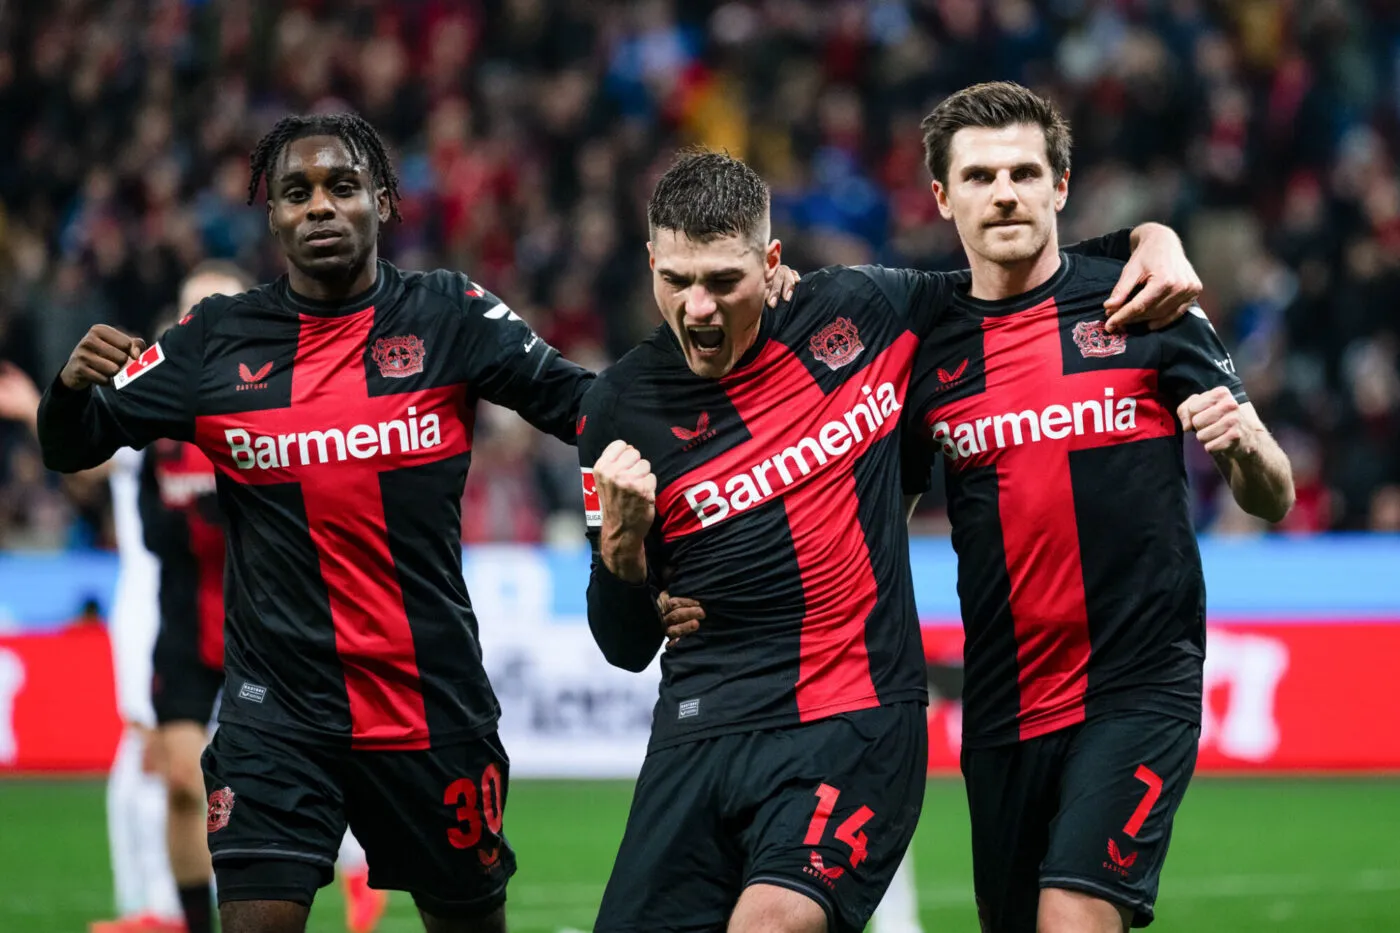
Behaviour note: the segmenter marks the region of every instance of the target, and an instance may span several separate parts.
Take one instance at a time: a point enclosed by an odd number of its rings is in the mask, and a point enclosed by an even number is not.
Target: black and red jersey
[[[949,277],[866,267],[827,269],[802,279],[790,304],[765,312],[756,343],[726,377],[710,380],[691,373],[673,332],[665,324],[598,379],[584,402],[579,445],[595,557],[588,601],[590,624],[607,652],[608,627],[632,627],[638,650],[609,660],[638,670],[652,659],[662,639],[650,589],[701,600],[707,616],[700,629],[663,655],[661,688],[652,731],[652,748],[719,734],[815,721],[839,713],[927,697],[900,484],[899,426],[921,329],[926,329],[951,287]],[[589,469],[608,444],[619,437],[639,449],[657,476],[657,515],[646,546],[652,586],[631,587],[611,575],[598,557],[600,516]]]
[[[159,602],[162,626],[180,626],[193,634],[201,663],[217,671],[223,668],[224,638],[223,578],[225,565],[224,525],[216,501],[217,474],[211,461],[192,443],[161,439],[145,449],[138,498],[144,544],[160,561]]]
[[[591,374],[561,358],[505,305],[458,272],[404,273],[381,261],[375,286],[365,294],[337,305],[311,301],[292,293],[285,278],[238,296],[210,298],[116,377],[112,388],[72,393],[56,380],[40,409],[41,440],[47,465],[68,471],[95,465],[123,444],[140,447],[161,436],[195,442],[218,469],[218,498],[227,523],[226,686],[219,719],[372,749],[414,749],[477,736],[493,730],[500,709],[482,668],[476,623],[461,572],[460,502],[470,459],[475,402],[482,398],[514,409],[539,428],[569,441]]]
[[[975,301],[962,289],[922,346],[909,396],[907,442],[942,456],[965,633],[964,745],[987,746],[1039,736],[1112,710],[1152,710],[1200,721],[1205,640],[1205,595],[1201,564],[1190,512],[1177,405],[1190,395],[1223,385],[1247,399],[1229,354],[1199,308],[1161,331],[1105,332],[1103,304],[1122,270],[1118,261],[1066,255],[1052,280],[1030,293],[1000,302]]]

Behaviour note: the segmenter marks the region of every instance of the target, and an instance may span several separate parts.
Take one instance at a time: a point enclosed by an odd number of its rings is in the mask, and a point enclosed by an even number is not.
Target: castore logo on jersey
[[[962,381],[967,374],[969,359],[965,358],[955,369],[950,372],[940,367],[936,371],[939,384],[935,389],[936,393],[950,388]]]
[[[710,427],[710,418],[708,413],[702,412],[699,416],[695,429],[674,426],[670,429],[675,437],[686,442],[682,449],[688,451],[694,449],[715,436],[717,432]]]
[[[267,384],[264,380],[273,367],[273,362],[269,361],[254,372],[246,363],[239,363],[238,370],[242,384],[235,387],[237,391],[261,390],[267,388]]]

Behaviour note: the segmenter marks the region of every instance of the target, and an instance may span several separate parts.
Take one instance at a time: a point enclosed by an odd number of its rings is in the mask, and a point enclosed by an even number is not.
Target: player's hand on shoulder
[[[683,637],[698,631],[701,622],[705,617],[705,613],[699,601],[684,597],[673,597],[666,591],[662,591],[658,597],[657,608],[661,618],[666,637],[665,647],[669,650]]]
[[[70,389],[79,390],[94,385],[109,385],[116,374],[131,361],[139,358],[146,348],[145,342],[139,338],[131,337],[108,325],[99,324],[93,326],[74,349],[60,375],[62,382]]]
[[[785,301],[791,300],[796,285],[800,279],[800,274],[795,270],[784,264],[779,266],[775,274],[768,284],[765,296],[765,301],[768,307],[776,307],[780,299]]]
[[[605,537],[611,532],[644,535],[650,528],[655,515],[656,478],[649,463],[636,448],[621,440],[614,440],[603,452],[593,467],[593,476],[600,499]]]
[[[1208,391],[1190,396],[1178,407],[1177,413],[1184,430],[1195,432],[1204,449],[1211,454],[1230,457],[1247,456],[1255,452],[1254,438],[1248,422],[1243,416],[1240,404],[1227,387],[1216,387]]]
[[[1105,306],[1109,316],[1106,327],[1109,332],[1116,332],[1131,324],[1150,323],[1153,329],[1159,329],[1179,319],[1202,294],[1203,284],[1189,260],[1179,237],[1169,227],[1153,224],[1140,229],[1138,246],[1125,266]],[[1132,294],[1140,285],[1142,290]]]

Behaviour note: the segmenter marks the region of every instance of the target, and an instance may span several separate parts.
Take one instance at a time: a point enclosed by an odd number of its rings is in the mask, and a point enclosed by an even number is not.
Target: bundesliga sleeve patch
[[[131,362],[113,377],[113,387],[118,390],[124,388],[127,384],[145,374],[163,362],[165,358],[162,347],[158,342],[149,347],[136,359]]]
[[[592,469],[588,468],[581,468],[582,489],[584,502],[586,525],[590,528],[600,528],[602,523],[601,504]]]

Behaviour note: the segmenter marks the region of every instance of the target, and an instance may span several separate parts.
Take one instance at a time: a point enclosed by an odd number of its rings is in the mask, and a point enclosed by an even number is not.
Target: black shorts
[[[823,907],[831,930],[861,931],[880,901],[911,840],[922,808],[927,764],[926,706],[910,702],[850,713],[795,727],[721,736],[653,751],[645,761],[635,791],[625,832],[594,928],[595,933],[655,933],[661,931],[722,931],[742,891],[752,883],[779,885],[805,894]]]
[[[161,725],[178,721],[192,721],[205,727],[212,721],[215,702],[225,681],[222,669],[209,667],[200,658],[196,632],[193,625],[170,624],[162,620],[158,632],[153,653],[152,700],[157,723]]]
[[[1151,923],[1160,874],[1166,856],[1174,817],[1195,767],[1200,726],[1162,714],[1124,711],[1011,745],[963,750],[961,758],[971,813],[974,883],[982,929],[991,933],[1034,933],[1041,888],[1080,890],[1132,910],[1134,927]]]
[[[243,900],[288,900],[310,905],[316,889],[329,883],[347,822],[366,852],[371,887],[409,891],[419,907],[433,916],[473,918],[488,915],[504,903],[507,881],[515,870],[515,857],[502,831],[509,776],[509,762],[496,735],[420,751],[357,751],[296,741],[234,723],[222,723],[201,760],[209,799],[208,834],[220,902]]]

